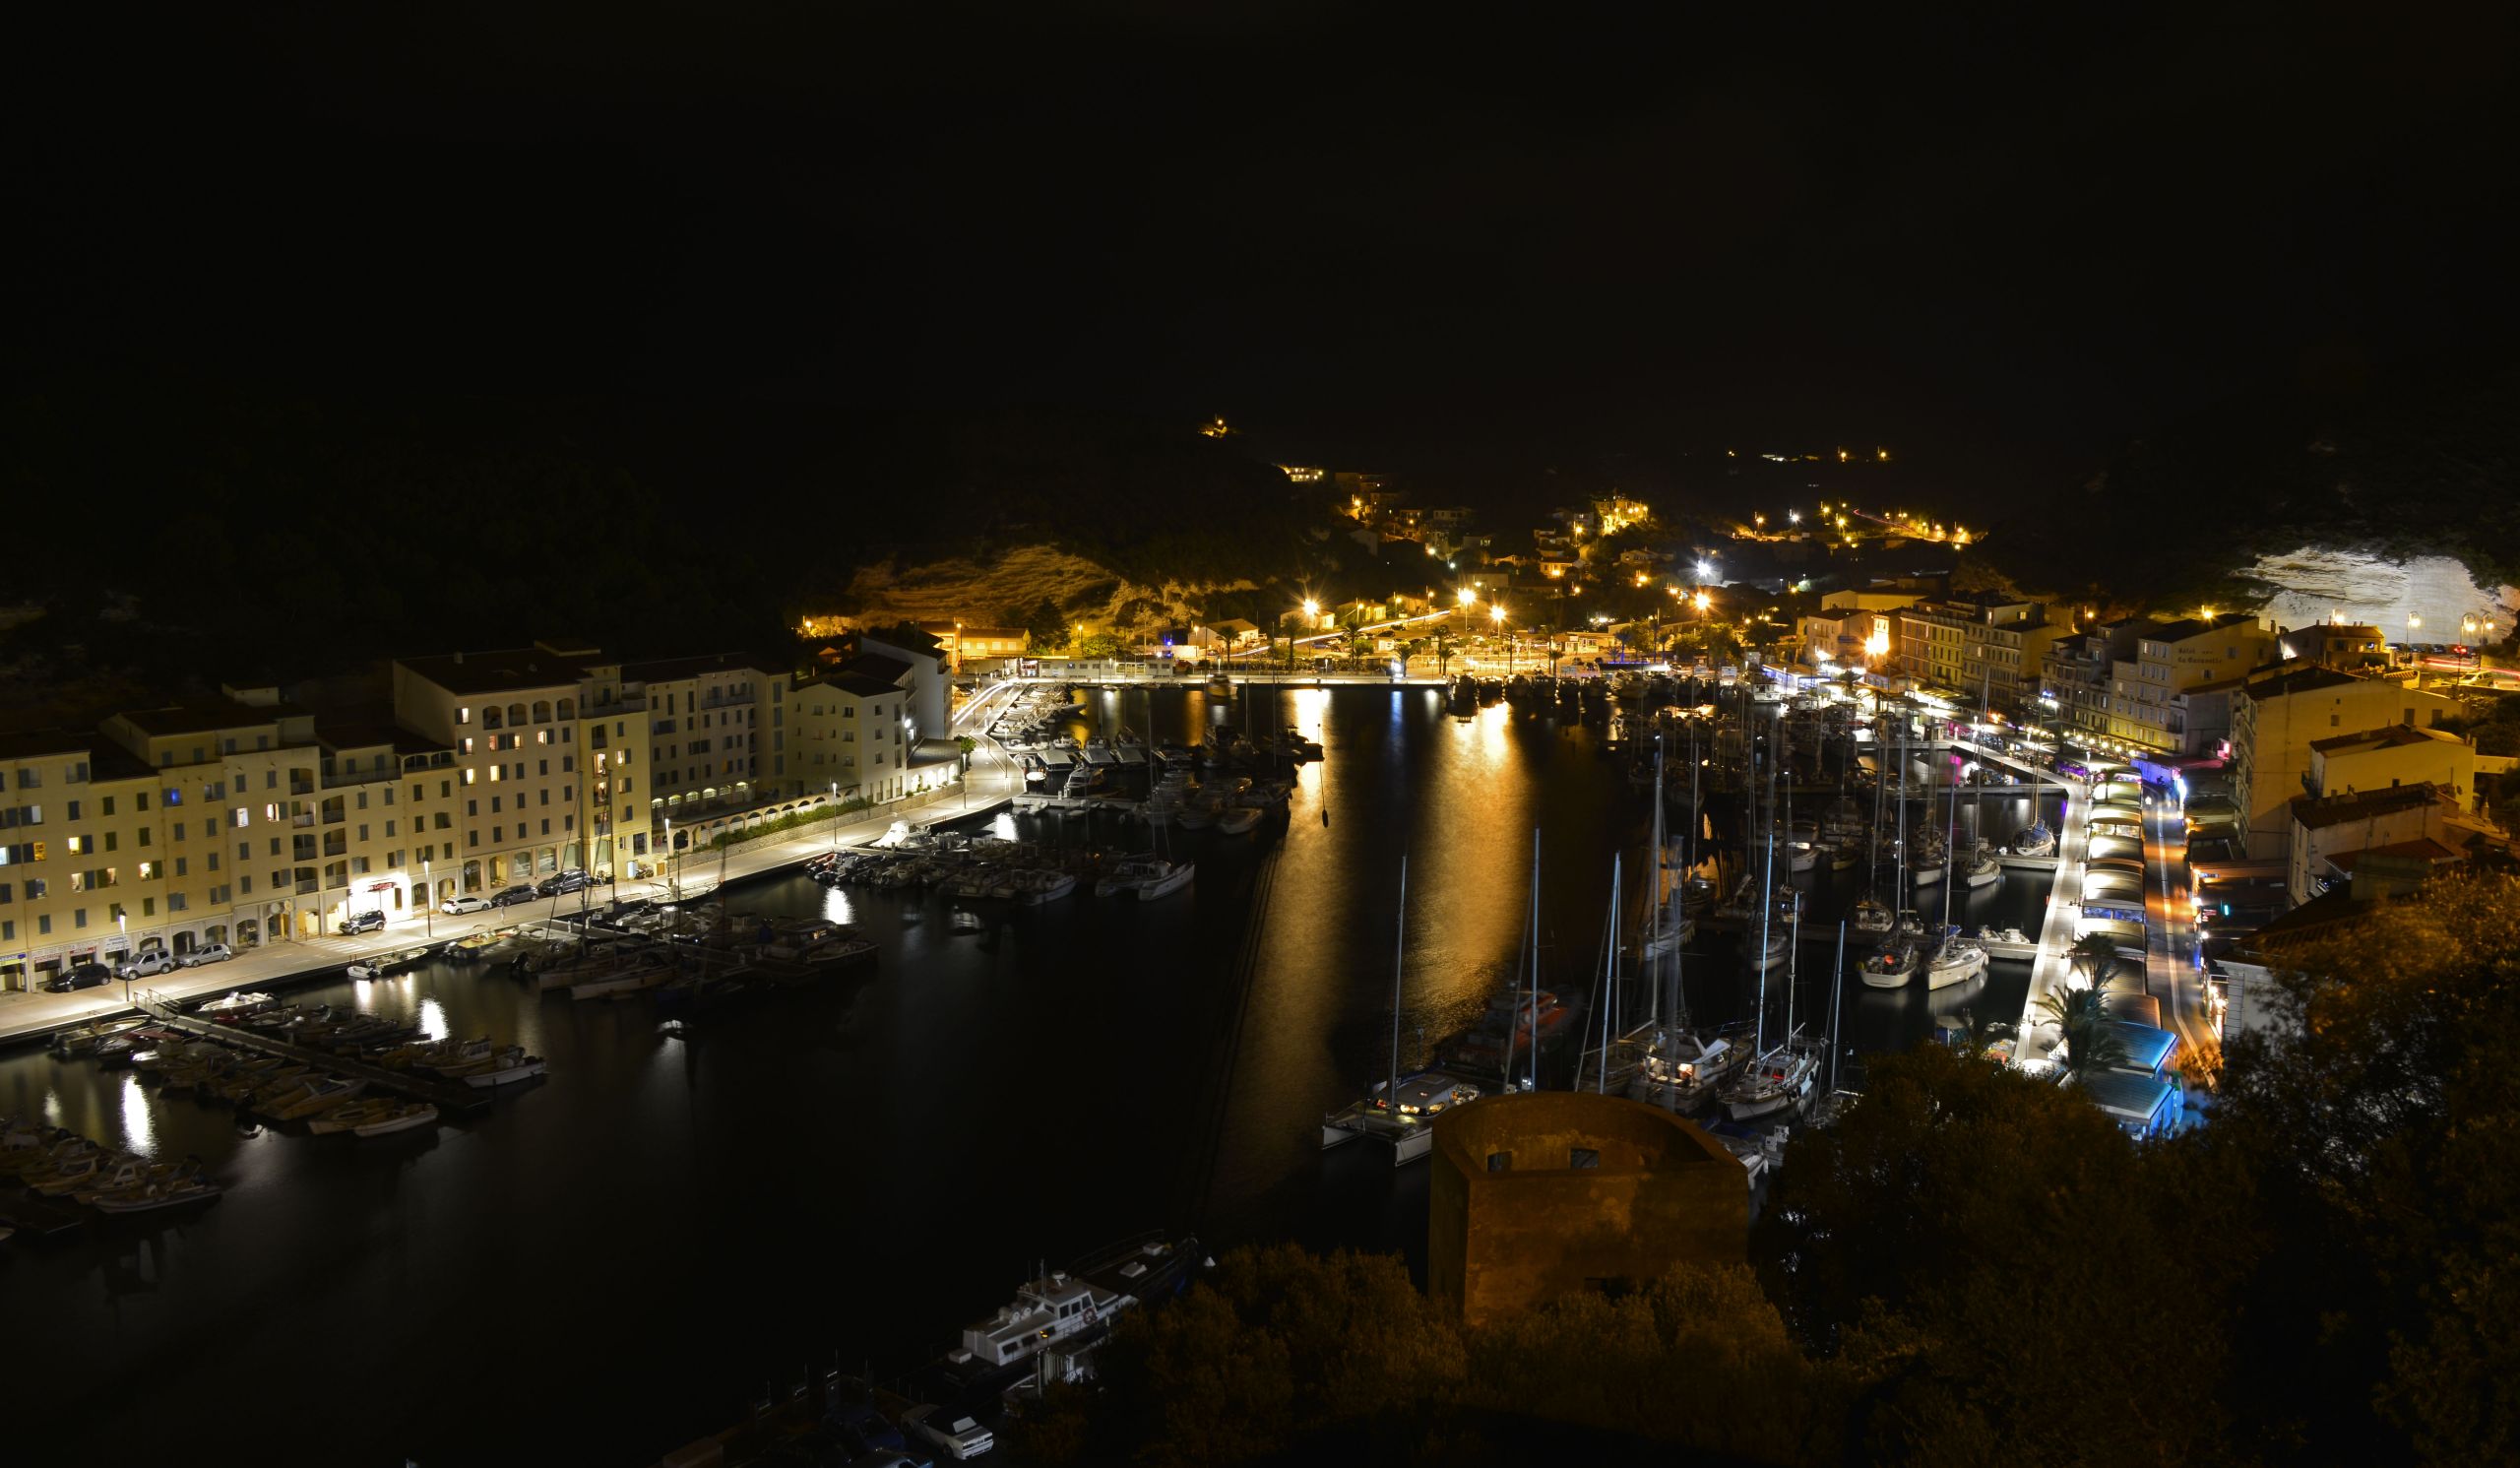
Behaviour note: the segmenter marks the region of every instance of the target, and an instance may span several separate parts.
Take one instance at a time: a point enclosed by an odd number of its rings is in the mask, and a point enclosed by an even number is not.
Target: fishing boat
[[[1907,943],[1893,943],[1865,958],[1859,966],[1860,978],[1867,987],[1886,989],[1904,987],[1914,978],[1919,964],[1919,954],[1915,945]]]
[[[148,1184],[134,1190],[97,1198],[93,1205],[102,1212],[117,1215],[158,1210],[216,1199],[222,1190],[218,1184],[199,1179],[191,1179],[180,1181]]]
[[[435,1105],[423,1102],[413,1102],[397,1106],[384,1115],[363,1121],[352,1128],[354,1135],[363,1138],[381,1136],[434,1124],[441,1115]]]
[[[356,1078],[331,1077],[309,1084],[302,1093],[258,1109],[266,1118],[279,1121],[303,1119],[354,1100],[366,1087],[367,1081]]]
[[[545,1073],[546,1063],[541,1056],[525,1054],[521,1046],[511,1046],[478,1068],[465,1071],[461,1077],[471,1087],[485,1089],[529,1079]]]
[[[308,1120],[308,1131],[315,1135],[328,1135],[346,1131],[391,1113],[403,1103],[393,1097],[372,1097],[357,1100],[312,1117]]]

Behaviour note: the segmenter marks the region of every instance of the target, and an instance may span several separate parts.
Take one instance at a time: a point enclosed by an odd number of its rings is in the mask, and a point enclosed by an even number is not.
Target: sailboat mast
[[[1395,1122],[1401,1114],[1397,1090],[1399,1076],[1405,944],[1407,878],[1407,857],[1404,851],[1400,866],[1400,888],[1396,919],[1395,967],[1392,1008],[1393,1019],[1388,1085],[1385,1099]]]
[[[1539,1043],[1537,1002],[1539,989],[1541,940],[1538,925],[1538,897],[1540,885],[1541,858],[1540,830],[1536,827],[1534,832],[1532,877],[1529,901],[1529,923],[1532,935],[1531,960],[1530,1022],[1533,1030],[1532,1043],[1528,1048],[1529,1083],[1526,1090],[1537,1091]]]
[[[1602,984],[1605,995],[1614,994],[1613,986],[1618,953],[1619,914],[1622,880],[1620,854],[1614,851],[1607,925],[1607,940],[1605,950]],[[1597,1073],[1597,1094],[1606,1094],[1613,1022],[1610,1003],[1606,1000],[1602,1006],[1602,1043]],[[1576,1085],[1580,1091],[1580,1068]]]
[[[1662,958],[1659,949],[1664,930],[1665,902],[1664,897],[1665,844],[1664,769],[1662,736],[1658,732],[1656,743],[1651,858],[1650,862],[1651,882],[1650,938],[1643,948],[1649,955],[1646,977],[1651,992],[1649,999],[1650,1020],[1659,1026],[1663,1014],[1659,967]],[[1617,859],[1614,853],[1614,875]]]
[[[1767,851],[1764,875],[1758,897],[1760,908],[1760,944],[1756,962],[1759,974],[1757,989],[1757,1012],[1754,1053],[1764,1052],[1764,1034],[1766,984],[1768,968],[1768,947],[1773,912],[1773,872],[1776,851],[1774,824],[1775,769],[1771,747],[1769,768]]]
[[[1842,919],[1838,939],[1836,960],[1833,969],[1828,1036],[1830,1060],[1829,1067],[1829,1084],[1832,1094],[1837,1090],[1838,1057],[1838,1023],[1843,991],[1843,969],[1848,924]]]

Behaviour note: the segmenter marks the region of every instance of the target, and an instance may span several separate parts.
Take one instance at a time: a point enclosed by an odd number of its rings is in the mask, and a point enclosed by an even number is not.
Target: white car
[[[957,1416],[945,1422],[938,1422],[945,1409],[932,1403],[914,1407],[902,1417],[902,1426],[913,1435],[931,1442],[952,1458],[966,1461],[990,1451],[994,1445],[993,1433],[968,1416]]]
[[[161,949],[152,949],[139,954],[116,967],[115,976],[119,979],[137,979],[171,973],[179,966],[171,953]]]
[[[178,960],[180,966],[188,968],[212,963],[227,961],[235,955],[225,943],[210,943],[181,956]]]
[[[488,899],[476,896],[464,895],[452,897],[444,901],[441,908],[442,912],[451,916],[468,914],[487,910],[492,906]]]

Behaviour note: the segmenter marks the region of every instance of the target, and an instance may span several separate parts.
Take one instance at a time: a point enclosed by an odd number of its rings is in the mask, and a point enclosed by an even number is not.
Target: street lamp
[[[1698,559],[1695,564],[1695,569],[1698,579],[1702,582],[1710,578],[1715,573],[1711,561],[1704,559]]]
[[[837,783],[835,780],[830,786],[832,804],[832,851],[837,855],[840,824],[838,805]]]
[[[678,889],[674,879],[673,848],[671,822],[667,816],[663,821],[663,828],[665,848],[664,858],[666,865],[667,899],[669,903],[678,901]]]
[[[132,962],[127,935],[127,915],[118,909],[115,915],[118,931],[118,940],[122,957],[118,966],[125,990],[125,1002],[127,1007],[132,1003],[131,992],[130,966]]]
[[[1514,650],[1511,636],[1503,631],[1507,612],[1500,603],[1491,604],[1490,616],[1491,622],[1498,630],[1499,634],[1506,637],[1509,655],[1509,676],[1512,670]]]
[[[1477,600],[1476,590],[1466,586],[1457,589],[1457,604],[1462,610],[1463,620],[1463,635],[1466,639],[1468,635],[1468,609]]]
[[[433,941],[433,915],[436,904],[433,885],[430,875],[430,862],[428,859],[423,860],[423,905],[425,936]]]

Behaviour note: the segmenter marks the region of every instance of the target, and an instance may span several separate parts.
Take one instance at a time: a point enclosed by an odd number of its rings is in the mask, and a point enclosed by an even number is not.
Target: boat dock
[[[393,1068],[289,1043],[255,1030],[201,1021],[183,1014],[152,990],[140,993],[136,1003],[158,1022],[202,1040],[256,1052],[367,1082],[372,1087],[438,1106],[442,1114],[470,1113],[487,1109],[493,1099],[489,1092],[459,1082]]]

